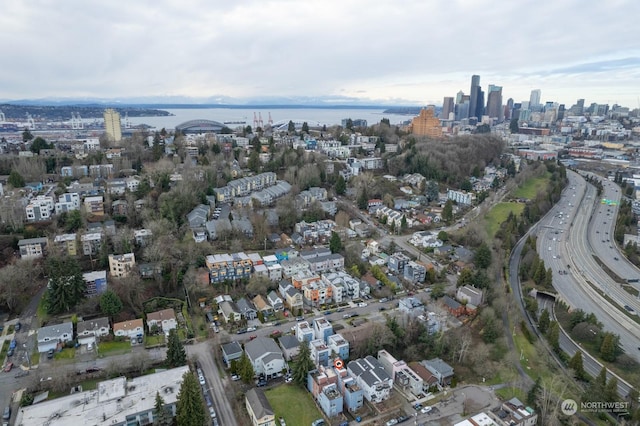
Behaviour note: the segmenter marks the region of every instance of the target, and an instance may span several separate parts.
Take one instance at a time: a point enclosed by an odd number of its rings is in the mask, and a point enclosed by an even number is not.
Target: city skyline
[[[625,0],[586,5],[576,2],[509,2],[498,7],[485,1],[438,3],[382,0],[374,5],[361,0],[292,2],[287,0],[226,2],[218,1],[142,1],[123,7],[112,3],[90,4],[74,0],[59,3],[8,1],[0,18],[0,35],[5,42],[0,45],[4,65],[0,71],[2,101],[26,99],[95,99],[227,103],[280,99],[316,99],[335,104],[356,103],[378,105],[441,105],[444,97],[451,97],[461,90],[469,96],[469,76],[479,74],[486,106],[489,84],[502,88],[502,103],[511,97],[516,102],[529,101],[532,90],[541,89],[543,104],[548,101],[571,105],[581,97],[590,102],[638,108],[640,92],[640,51],[635,41],[640,33],[633,19],[640,13],[640,4]]]

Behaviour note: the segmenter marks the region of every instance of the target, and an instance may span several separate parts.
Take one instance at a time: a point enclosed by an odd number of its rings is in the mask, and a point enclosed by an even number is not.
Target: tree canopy
[[[123,308],[123,304],[121,300],[117,294],[111,290],[106,290],[100,297],[100,308],[103,314],[110,317],[115,315],[119,313]]]
[[[167,347],[167,358],[166,360],[169,368],[173,368],[187,364],[186,363],[186,353],[183,345],[176,330],[177,329],[171,329],[169,333]]]
[[[58,257],[52,256],[47,259],[45,267],[46,274],[49,278],[49,282],[46,297],[46,305],[48,314],[56,314],[69,311],[75,306],[85,297],[86,289],[86,284],[83,278],[80,266],[76,260],[68,256]]]
[[[206,419],[206,415],[204,403],[200,389],[199,383],[193,373],[188,372],[184,374],[183,379],[177,399],[176,406],[176,420],[178,425],[183,426],[201,426],[205,424]]]

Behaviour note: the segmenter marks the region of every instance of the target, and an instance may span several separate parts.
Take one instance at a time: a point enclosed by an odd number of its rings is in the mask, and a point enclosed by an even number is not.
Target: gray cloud
[[[82,97],[118,98],[165,95],[198,97],[229,96],[240,98],[276,96],[341,96],[416,103],[441,102],[443,96],[452,96],[459,90],[469,91],[470,74],[480,73],[484,87],[489,83],[504,85],[503,95],[525,100],[532,88],[542,88],[544,98],[570,103],[580,96],[599,103],[618,96],[632,102],[638,94],[639,49],[636,17],[640,15],[640,3],[630,0],[586,3],[580,0],[499,2],[484,0],[463,0],[444,2],[401,0],[232,0],[141,0],[126,2],[63,0],[6,0],[0,19],[0,78],[3,98]],[[582,79],[570,78],[579,73]]]

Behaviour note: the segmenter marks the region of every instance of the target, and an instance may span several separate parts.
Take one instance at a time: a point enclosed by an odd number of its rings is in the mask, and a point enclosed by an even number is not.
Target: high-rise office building
[[[541,90],[539,89],[535,89],[531,91],[529,103],[529,108],[533,111],[540,109],[541,103]]]
[[[504,111],[505,120],[511,120],[514,107],[514,102],[513,98],[509,98],[505,106]]]
[[[441,113],[440,118],[444,120],[448,120],[449,118],[450,113],[454,113],[454,98],[452,97],[444,97],[443,101],[443,105]]]
[[[474,116],[477,120],[479,122],[481,121],[485,111],[484,104],[485,106],[485,92],[480,89],[482,88],[478,87],[477,94],[477,99],[476,110]]]
[[[456,95],[456,99],[455,103],[458,104],[462,103],[463,101],[463,97],[465,96],[463,91],[459,91]]]
[[[498,122],[503,122],[502,93],[502,87],[494,85],[489,85],[488,91],[488,95],[486,113],[490,118],[494,119]]]
[[[106,109],[104,112],[105,131],[111,141],[117,142],[121,141],[122,137],[121,123],[120,116],[119,112],[113,109]]]
[[[478,99],[480,90],[481,92],[480,83],[480,75],[473,75],[471,80],[470,97],[469,113],[469,117],[477,117],[476,112],[477,112],[479,100]],[[481,103],[482,105],[483,99]]]

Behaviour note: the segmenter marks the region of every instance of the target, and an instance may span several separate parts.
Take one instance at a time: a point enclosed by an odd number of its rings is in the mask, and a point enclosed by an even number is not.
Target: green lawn
[[[63,350],[54,354],[54,359],[58,360],[65,359],[73,359],[75,356],[75,348],[64,348]]]
[[[534,199],[539,192],[545,190],[550,177],[550,173],[548,172],[543,175],[544,176],[527,180],[523,185],[513,192],[513,196],[517,198],[521,198]]]
[[[159,335],[149,336],[145,336],[145,346],[149,347],[159,345],[165,343],[165,341],[164,334],[157,334]]]
[[[5,357],[7,353],[9,348],[10,342],[9,340],[5,340],[0,351],[0,362]]]
[[[31,365],[35,365],[39,364],[40,354],[37,350],[37,347],[36,349],[31,355],[31,359],[30,357],[31,363]]]
[[[127,353],[131,351],[131,344],[129,340],[119,341],[100,342],[98,345],[98,353],[101,355],[106,355],[122,353]]]
[[[274,411],[276,418],[283,417],[288,426],[307,426],[317,419],[322,418],[322,415],[316,406],[310,393],[303,389],[293,384],[283,384],[272,389],[265,391],[266,396]]]
[[[500,226],[507,218],[512,211],[516,216],[520,215],[524,208],[525,204],[519,203],[503,202],[495,205],[485,216],[485,220],[487,232],[490,238],[494,237]]]

